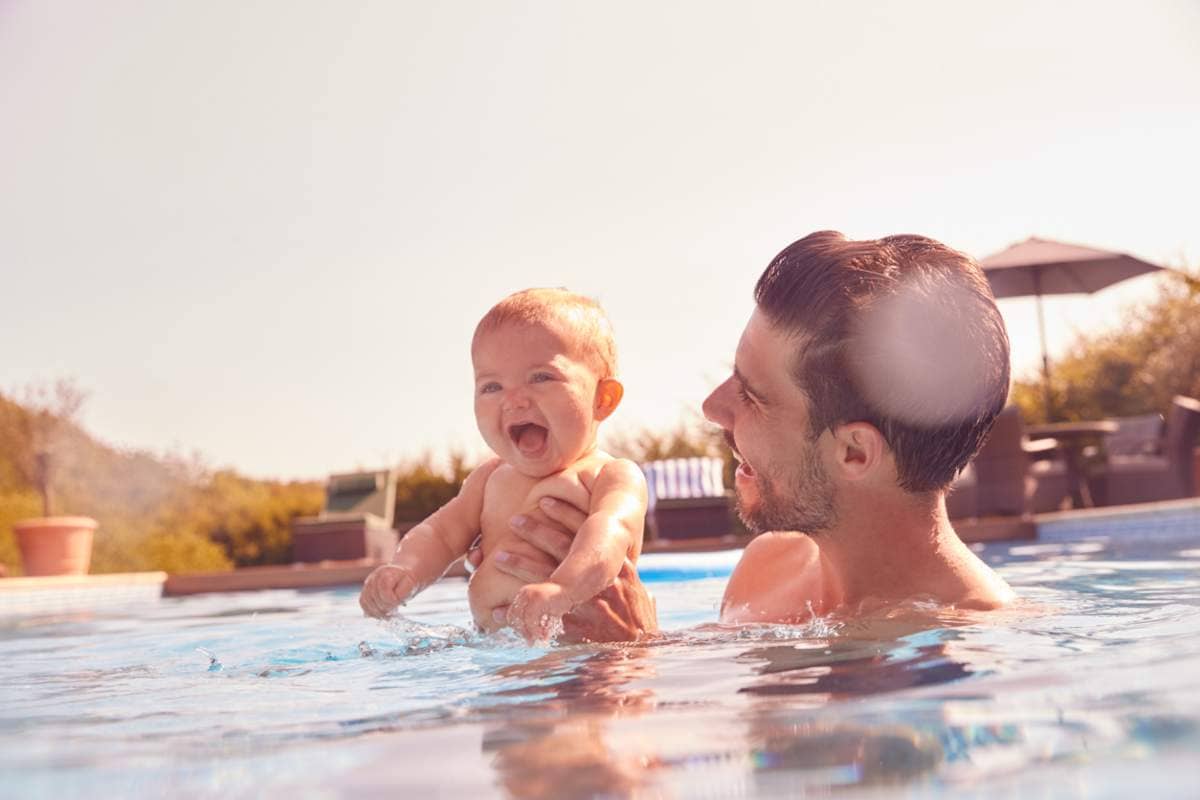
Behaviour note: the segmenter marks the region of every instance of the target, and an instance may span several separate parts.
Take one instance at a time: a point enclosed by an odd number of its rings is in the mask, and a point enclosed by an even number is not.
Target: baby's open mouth
[[[523,455],[530,456],[536,456],[543,450],[547,442],[548,430],[543,426],[533,423],[521,423],[509,427],[508,432],[511,439]]]

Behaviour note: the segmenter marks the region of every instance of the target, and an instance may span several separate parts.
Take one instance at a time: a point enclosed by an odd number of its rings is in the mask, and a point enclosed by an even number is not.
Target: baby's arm
[[[464,554],[479,531],[485,484],[501,461],[493,459],[478,467],[467,477],[458,495],[408,532],[403,538],[390,563],[379,567],[367,577],[360,595],[360,605],[368,616],[382,617],[440,578],[457,557]]]
[[[527,585],[518,592],[509,608],[508,623],[529,641],[544,640],[548,634],[551,619],[560,617],[599,594],[615,579],[627,557],[635,557],[640,552],[647,502],[645,479],[639,467],[631,461],[617,458],[603,467],[592,488],[588,516],[576,535],[566,556],[546,582]]]

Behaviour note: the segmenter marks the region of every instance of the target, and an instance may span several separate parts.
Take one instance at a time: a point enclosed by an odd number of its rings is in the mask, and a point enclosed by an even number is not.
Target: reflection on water
[[[958,638],[956,631],[933,627],[939,619],[909,612],[902,621],[891,612],[847,626],[821,621],[812,627],[825,635],[817,638],[797,638],[806,631],[792,627],[792,638],[780,641],[780,630],[761,625],[754,645],[746,647],[747,630],[709,626],[708,636],[688,632],[636,647],[614,647],[597,652],[560,648],[534,660],[498,670],[497,675],[526,681],[522,686],[498,690],[496,697],[528,696],[519,713],[483,730],[481,747],[505,792],[519,798],[585,797],[639,795],[644,789],[659,794],[675,783],[677,789],[750,787],[771,795],[851,785],[894,784],[929,773],[947,757],[941,738],[928,730],[892,722],[877,725],[826,720],[810,711],[840,700],[952,682],[971,674],[968,664],[955,659],[948,644]],[[645,717],[692,711],[686,704],[672,710],[671,691],[664,689],[659,665],[687,658],[698,647],[723,649],[725,663],[739,666],[736,693],[755,700],[730,716],[702,708],[660,731]],[[701,742],[680,733],[681,724],[708,729]],[[961,737],[954,743],[961,758],[972,742]],[[867,638],[884,630],[898,637],[893,639]],[[713,736],[719,726],[726,728],[723,736]],[[724,748],[711,747],[723,738]]]
[[[535,660],[499,670],[500,676],[531,680],[527,689],[501,690],[508,697],[523,692],[552,692],[552,696],[527,705],[522,713],[536,715],[533,719],[510,721],[488,727],[482,735],[482,752],[492,754],[491,763],[500,784],[513,798],[590,797],[606,793],[619,796],[631,793],[649,782],[651,772],[658,767],[650,753],[624,752],[609,746],[610,723],[614,718],[636,716],[653,711],[656,701],[655,691],[644,683],[657,675],[647,648],[618,646],[581,656],[568,650],[555,650]]]
[[[673,633],[654,643],[598,651],[563,648],[496,673],[525,683],[498,691],[495,696],[530,698],[519,710],[481,732],[481,749],[505,794],[516,797],[795,795],[856,787],[898,786],[936,793],[994,778],[1019,784],[1030,767],[1056,764],[1084,770],[1095,758],[1150,757],[1160,750],[1197,745],[1200,681],[1191,676],[1200,652],[1193,635],[1183,663],[1174,652],[1175,667],[1143,696],[1134,697],[1112,661],[1096,661],[1060,670],[1055,658],[1096,655],[1097,648],[1079,643],[1111,635],[1111,618],[1092,597],[1083,605],[1050,604],[1045,596],[1000,614],[930,612],[919,605],[877,610],[862,618],[823,621],[817,630],[705,628]],[[695,701],[674,680],[694,657],[727,669],[722,694]],[[1160,607],[1141,621],[1149,628],[1175,618]],[[1165,696],[1187,697],[1188,713],[1166,708]],[[1124,619],[1140,603],[1106,610]],[[1162,590],[1160,576],[1146,580],[1148,593]],[[1081,701],[1090,690],[1102,693],[1099,703]],[[1176,607],[1173,615],[1194,614],[1194,607]],[[1126,636],[1136,635],[1126,619],[1122,624]]]
[[[1010,611],[983,614],[938,610],[916,603],[790,626],[724,626],[713,623],[721,580],[658,585],[665,637],[640,644],[527,648],[513,637],[476,635],[463,627],[468,616],[460,585],[435,586],[399,618],[382,624],[358,617],[354,592],[269,593],[171,601],[138,619],[104,615],[0,629],[0,772],[19,795],[132,795],[147,787],[171,787],[180,794],[365,796],[654,797],[797,796],[880,787],[909,796],[965,793],[1058,796],[1086,787],[1152,796],[1181,796],[1200,749],[1200,578],[1199,541],[1148,548],[1144,558],[1127,542],[1118,550],[1094,542],[996,547],[984,553],[1026,599]]]
[[[656,795],[667,787],[670,773],[681,773],[685,786],[699,773],[707,784],[716,778],[743,784],[748,776],[754,786],[770,794],[847,785],[892,784],[927,773],[944,759],[943,745],[935,735],[909,726],[890,724],[876,726],[830,722],[768,702],[754,703],[730,720],[703,713],[694,723],[704,726],[733,724],[740,732],[740,745],[717,751],[688,742],[686,753],[673,753],[669,743],[651,736],[634,736],[637,718],[655,712],[666,699],[653,690],[657,650],[691,645],[668,641],[657,646],[610,650],[581,658],[560,651],[503,671],[509,675],[560,677],[551,687],[535,686],[505,692],[553,693],[523,707],[522,714],[534,718],[492,725],[482,733],[482,748],[506,793],[519,798],[589,797],[634,795],[654,787]],[[877,643],[829,639],[747,648],[732,660],[753,667],[739,692],[766,697],[791,694],[820,695],[826,700],[954,680],[968,671],[947,657],[943,645],[919,646],[914,657],[890,659]],[[923,676],[914,681],[914,668]]]

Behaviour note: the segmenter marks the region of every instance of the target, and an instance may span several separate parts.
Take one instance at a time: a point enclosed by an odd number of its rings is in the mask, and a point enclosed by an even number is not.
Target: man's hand
[[[564,632],[559,640],[601,642],[630,641],[658,634],[655,602],[645,589],[632,562],[626,559],[619,574],[612,584],[597,596],[578,606],[563,617]],[[583,524],[587,517],[585,512],[562,500],[546,497],[539,502],[540,508],[558,527],[541,523],[525,516],[515,517],[510,526],[516,535],[544,554],[544,558],[536,558],[499,551],[494,556],[497,569],[532,584],[544,583],[568,552],[574,534]],[[493,612],[497,622],[506,622],[509,618],[509,608],[502,607]],[[476,549],[467,557],[478,564],[482,556]]]
[[[526,585],[515,595],[507,613],[507,623],[530,644],[549,641],[555,623],[570,609],[570,602],[563,587],[550,581]]]
[[[587,519],[587,514],[569,503],[549,497],[543,497],[539,502],[539,507],[557,526],[544,524],[524,515],[517,515],[510,520],[510,527],[513,532],[543,554],[544,558],[533,558],[500,550],[496,556],[496,566],[500,571],[530,583],[544,582],[550,576],[567,554],[574,536]],[[476,569],[482,561],[483,556],[480,548],[474,546],[467,554],[467,562]]]
[[[365,580],[359,599],[360,605],[366,615],[378,618],[384,618],[397,607],[407,601],[417,590],[414,580],[407,570],[392,564],[386,564],[375,569]]]
[[[641,581],[634,564],[626,558],[617,577],[608,587],[592,600],[578,606],[563,618],[563,632],[558,639],[564,642],[616,642],[635,641],[657,636],[659,632],[656,613],[656,603]]]

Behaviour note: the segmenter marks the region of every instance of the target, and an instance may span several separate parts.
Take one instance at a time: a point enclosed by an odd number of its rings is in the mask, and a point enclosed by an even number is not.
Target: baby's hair
[[[553,326],[563,335],[569,338],[578,356],[588,364],[601,380],[616,376],[617,365],[616,346],[611,324],[599,303],[593,299],[562,288],[531,288],[511,294],[492,307],[478,323],[472,341],[472,352],[482,336],[509,324]]]

